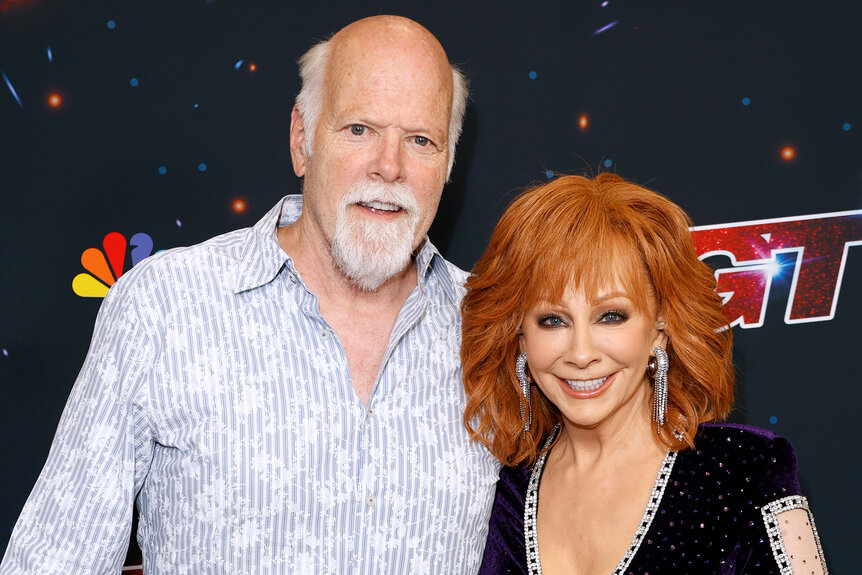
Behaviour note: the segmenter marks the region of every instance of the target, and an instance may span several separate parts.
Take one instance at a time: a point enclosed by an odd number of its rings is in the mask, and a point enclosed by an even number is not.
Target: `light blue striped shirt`
[[[499,464],[480,444],[472,443],[461,422],[466,397],[461,386],[459,308],[465,274],[444,260],[427,239],[417,256],[418,283],[398,315],[368,407],[353,392],[344,350],[318,309],[317,298],[306,287],[276,240],[276,228],[295,221],[301,210],[301,196],[287,196],[252,228],[230,232],[199,245],[162,252],[137,265],[113,286],[100,309],[89,353],[64,410],[46,465],[21,514],[0,569],[2,575],[25,573],[76,575],[118,573],[125,556],[136,495],[140,513],[137,538],[144,555],[145,574],[393,573],[430,574],[476,573],[484,546]]]

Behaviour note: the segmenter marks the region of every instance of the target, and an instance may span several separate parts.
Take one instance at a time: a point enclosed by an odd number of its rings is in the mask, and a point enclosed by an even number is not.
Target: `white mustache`
[[[410,217],[419,212],[419,206],[409,185],[398,183],[387,183],[371,181],[365,181],[354,186],[342,197],[341,204],[344,209],[353,204],[361,204],[380,209],[391,211],[404,210]]]

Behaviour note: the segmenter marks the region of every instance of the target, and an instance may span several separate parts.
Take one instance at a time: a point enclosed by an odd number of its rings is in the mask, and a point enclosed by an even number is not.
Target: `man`
[[[480,445],[471,442],[461,423],[464,400],[458,360],[463,272],[444,261],[426,237],[452,164],[466,98],[464,83],[435,38],[417,23],[389,15],[354,22],[300,59],[303,85],[291,117],[290,144],[294,170],[303,180],[303,196],[287,196],[253,228],[236,231],[196,246],[163,252],[130,270],[110,291],[99,314],[90,352],[65,409],[47,464],[17,523],[0,573],[117,573],[126,550],[135,495],[140,511],[139,537],[146,573],[472,573],[478,569],[498,467]]]

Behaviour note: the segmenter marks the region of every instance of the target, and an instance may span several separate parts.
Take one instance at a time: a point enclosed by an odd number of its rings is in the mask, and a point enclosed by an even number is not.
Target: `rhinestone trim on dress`
[[[645,510],[640,524],[625,555],[614,570],[612,575],[619,575],[628,567],[635,555],[652,523],[654,517],[659,507],[673,467],[677,457],[677,452],[668,451],[664,459],[656,479],[649,501]]]
[[[795,509],[804,509],[807,513],[814,537],[818,555],[824,575],[828,574],[820,539],[806,497],[799,495],[795,495],[782,498],[763,506],[761,510],[774,557],[782,575],[794,575],[781,533],[777,516],[781,513]]]
[[[538,457],[530,476],[525,500],[524,525],[525,546],[528,572],[531,575],[541,575],[541,564],[539,555],[536,524],[538,493],[538,488],[548,453],[547,449],[551,445],[559,430],[558,425],[543,445],[544,453]],[[627,551],[614,570],[612,575],[619,575],[624,572],[634,557],[651,525],[660,504],[674,464],[677,456],[677,452],[668,451],[663,461],[655,482],[646,508],[638,528]]]
[[[538,457],[531,473],[525,498],[524,521],[524,528],[525,546],[528,575],[541,575],[541,565],[539,556],[536,525],[538,487],[542,472],[549,452],[548,449],[560,430],[559,423],[554,428],[553,432],[545,441],[542,447],[543,453]]]

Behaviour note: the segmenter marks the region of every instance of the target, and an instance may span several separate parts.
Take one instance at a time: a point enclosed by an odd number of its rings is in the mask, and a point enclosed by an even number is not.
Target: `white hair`
[[[420,219],[420,208],[409,185],[397,182],[389,183],[367,180],[354,185],[342,198],[336,217],[335,231],[330,242],[330,252],[336,265],[352,283],[364,291],[375,291],[388,280],[405,269],[410,264],[417,227]],[[403,213],[390,222],[377,222],[348,212],[355,203],[369,203],[380,202],[400,207]]]
[[[328,64],[332,46],[330,40],[324,40],[314,45],[298,59],[301,82],[301,89],[296,98],[296,104],[303,124],[304,132],[303,149],[306,156],[310,158],[312,154],[312,141],[323,104],[323,90],[325,71]]]
[[[325,73],[332,50],[331,40],[324,40],[314,45],[298,59],[301,89],[296,98],[296,104],[303,123],[304,131],[303,151],[309,159],[312,154],[313,135],[322,110]],[[454,165],[455,149],[461,135],[468,97],[468,80],[455,65],[450,64],[453,80],[453,88],[452,103],[449,122],[449,131],[448,145],[449,153],[447,175],[447,181]]]

